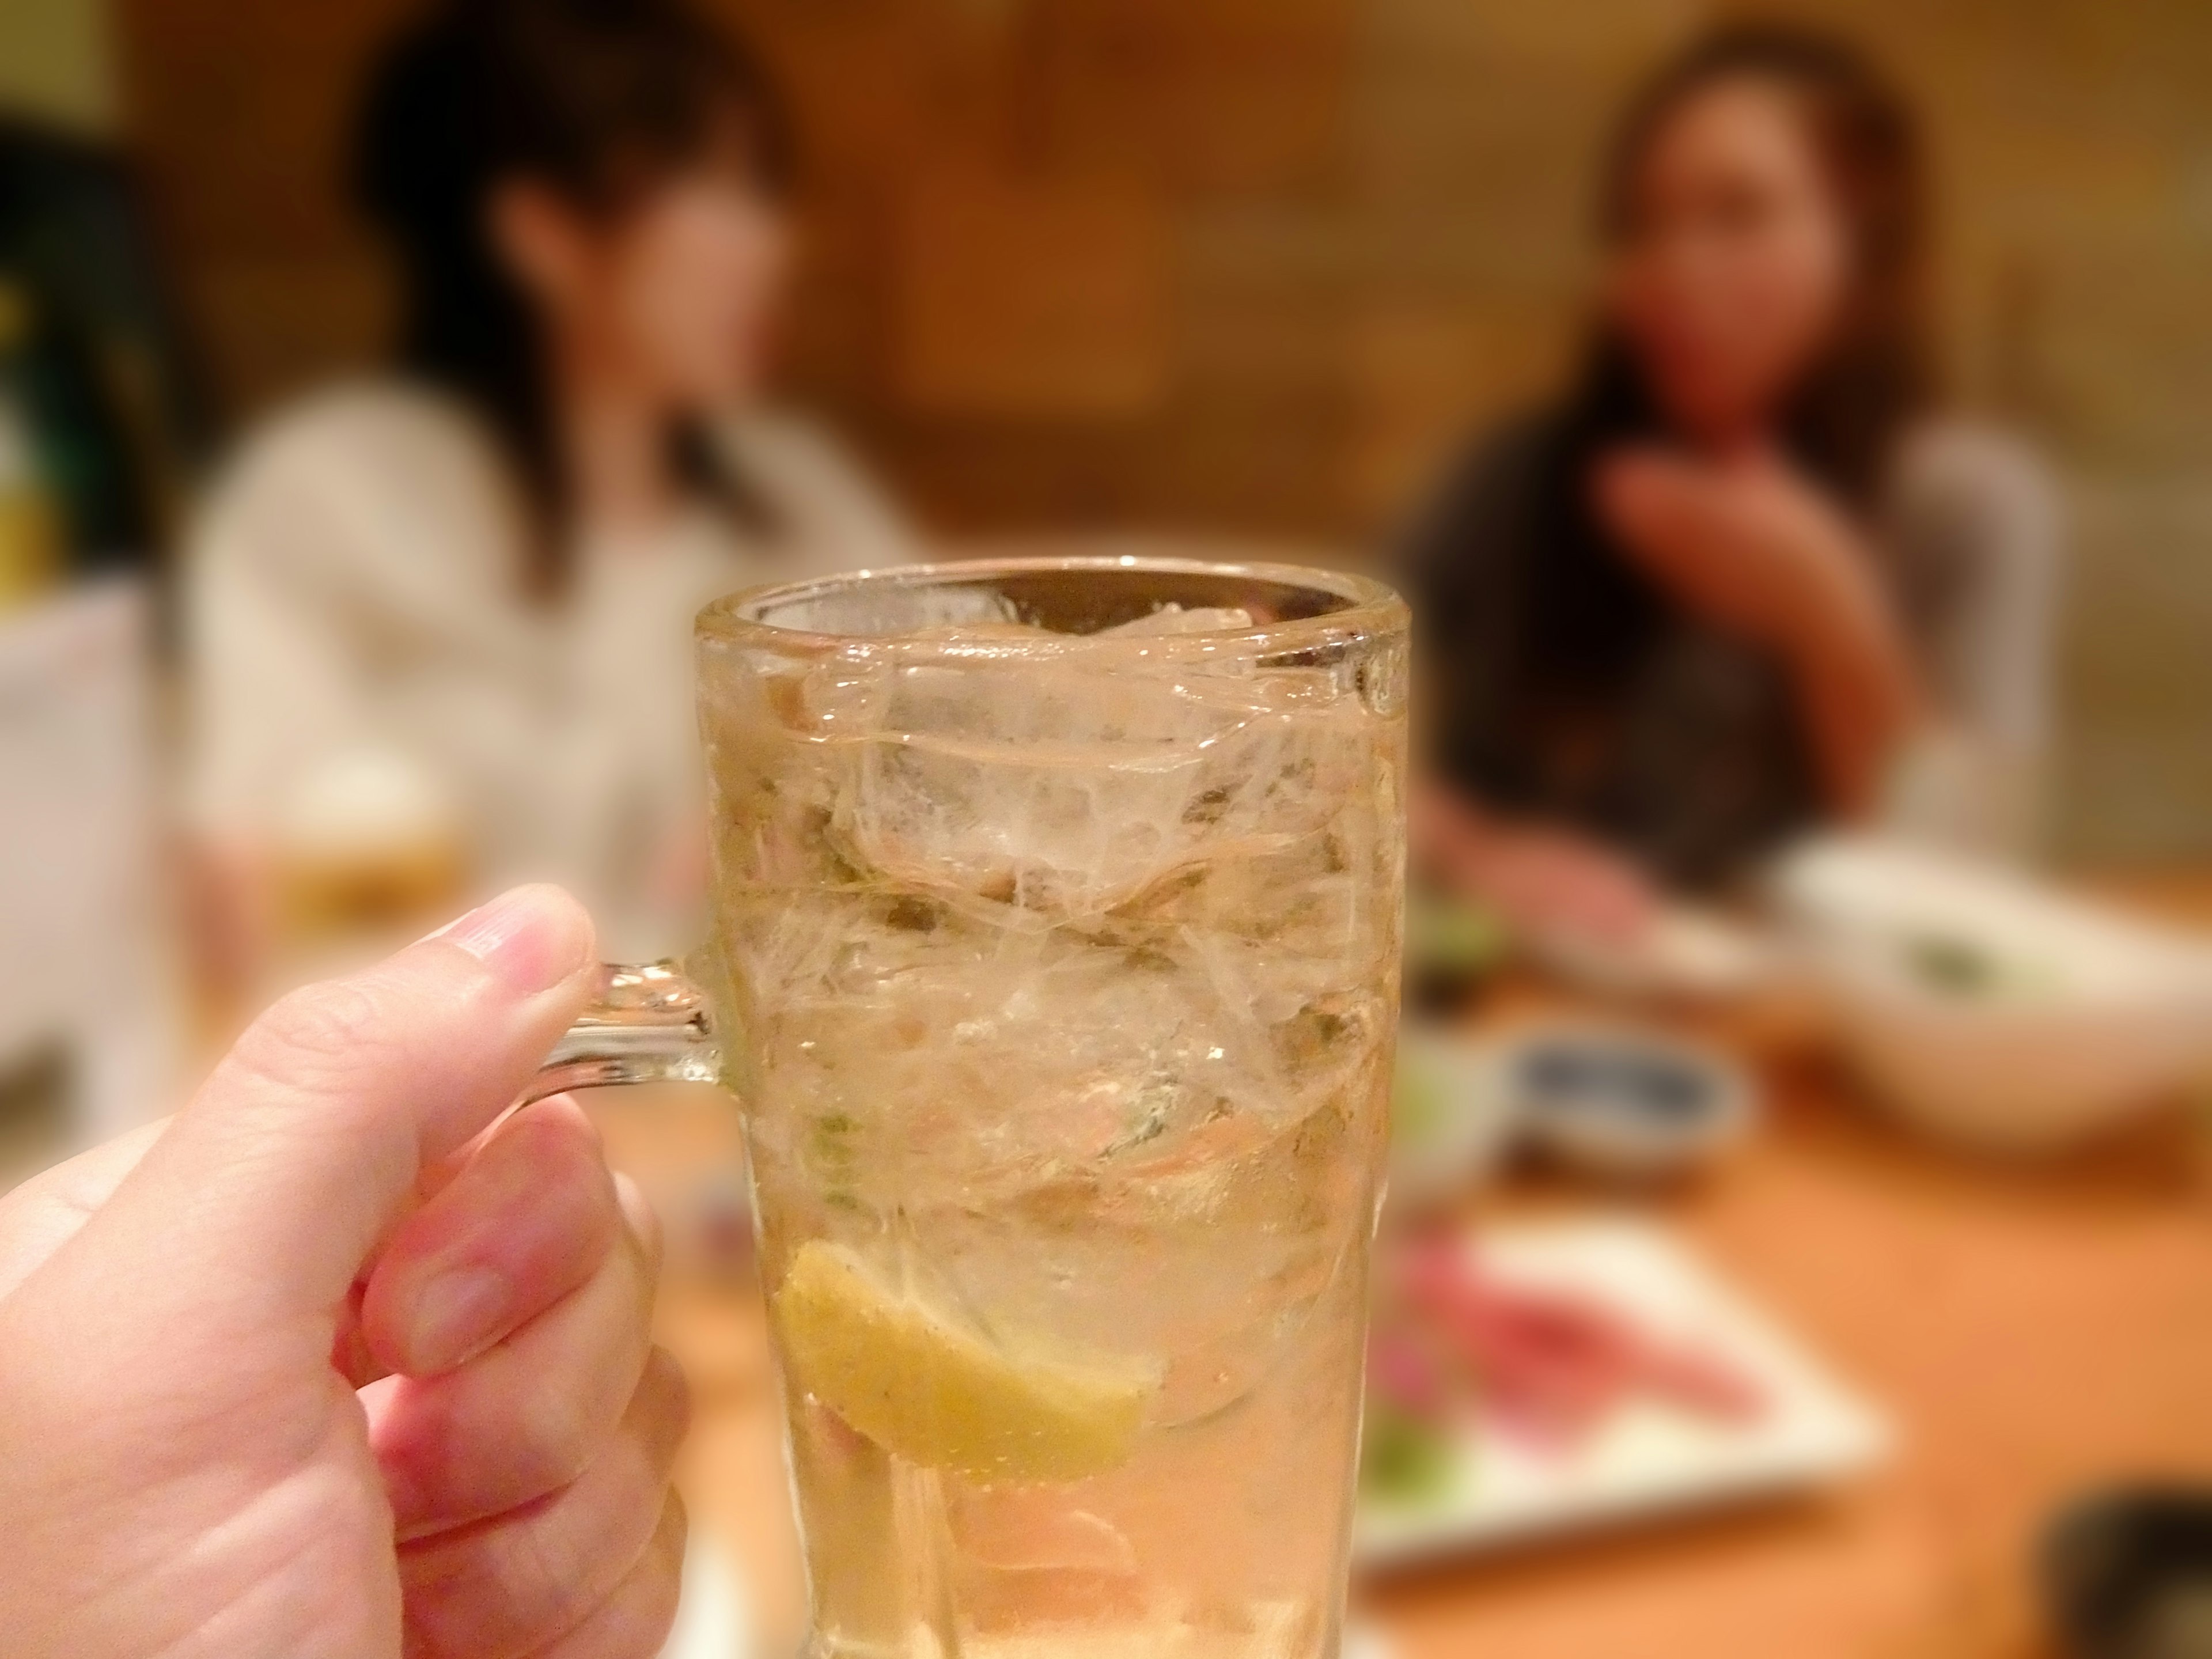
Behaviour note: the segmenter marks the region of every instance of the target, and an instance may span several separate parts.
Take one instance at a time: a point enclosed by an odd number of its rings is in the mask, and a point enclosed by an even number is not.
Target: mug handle
[[[682,962],[671,959],[649,963],[600,965],[601,981],[591,1004],[558,1042],[517,1103],[527,1103],[567,1090],[653,1082],[719,1082],[721,1073],[721,1043],[712,1000]]]

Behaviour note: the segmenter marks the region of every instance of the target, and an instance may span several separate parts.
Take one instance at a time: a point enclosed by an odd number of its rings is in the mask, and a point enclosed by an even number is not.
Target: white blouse
[[[696,910],[696,883],[681,878],[698,842],[700,771],[692,705],[690,621],[714,596],[757,583],[914,560],[916,544],[884,502],[823,435],[791,420],[749,416],[717,432],[779,528],[771,540],[702,507],[647,536],[581,538],[568,593],[542,605],[525,597],[523,518],[483,432],[462,410],[430,392],[382,381],[324,394],[258,434],[211,495],[193,540],[185,575],[190,720],[185,781],[186,814],[196,831],[228,844],[264,848],[329,772],[371,755],[404,768],[449,810],[474,886],[486,892],[526,878],[560,881],[586,900],[601,926],[603,954],[635,958],[688,945]]]

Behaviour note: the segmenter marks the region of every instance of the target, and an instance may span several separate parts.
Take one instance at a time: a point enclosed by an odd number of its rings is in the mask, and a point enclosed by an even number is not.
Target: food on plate
[[[1459,899],[1436,894],[1409,894],[1405,923],[1406,998],[1410,1007],[1439,1012],[1458,1005],[1475,984],[1504,960],[1513,942],[1505,924],[1495,913]]]
[[[1510,943],[1507,929],[1496,913],[1460,899],[1431,895],[1414,895],[1408,900],[1406,945],[1408,958],[1425,971],[1465,975],[1480,972],[1492,966],[1502,957]]]
[[[1394,1144],[1402,1147],[1416,1147],[1431,1139],[1449,1125],[1452,1112],[1447,1081],[1426,1056],[1404,1049],[1397,1056],[1393,1085],[1390,1124]]]
[[[1784,859],[1770,882],[1778,913],[1795,943],[1805,983],[1819,1001],[1842,1053],[1878,1100],[1911,1126],[1968,1151],[2014,1158],[2062,1155],[2172,1103],[2212,1063],[2212,949],[2203,936],[2148,921],[2000,867],[1893,842],[1821,841]]]
[[[2049,964],[2012,957],[1981,944],[1952,935],[1922,933],[1906,937],[1902,943],[1905,957],[1917,982],[1929,989],[1961,999],[1981,1000],[2007,1000],[2045,994],[2059,988],[2059,977]]]
[[[1758,1419],[1765,1404],[1759,1389],[1736,1369],[1712,1354],[1644,1329],[1631,1316],[1587,1295],[1511,1285],[1495,1277],[1453,1234],[1439,1233],[1406,1240],[1383,1267],[1369,1363],[1370,1390],[1378,1413],[1436,1430],[1473,1425],[1564,1453],[1572,1452],[1630,1402],[1650,1402],[1717,1425],[1745,1425]],[[1402,1462],[1406,1453],[1394,1441],[1389,1455]]]
[[[1387,1504],[1417,1505],[1434,1501],[1451,1488],[1461,1470],[1462,1461],[1456,1440],[1448,1426],[1382,1405],[1372,1405],[1368,1411],[1362,1441],[1358,1486],[1362,1498]]]
[[[1368,1358],[1368,1399],[1361,1448],[1359,1488],[1363,1498],[1389,1504],[1419,1504],[1440,1497],[1451,1485],[1462,1462],[1458,1424],[1471,1400],[1460,1399],[1461,1380],[1437,1364],[1408,1330],[1380,1327],[1370,1334]]]

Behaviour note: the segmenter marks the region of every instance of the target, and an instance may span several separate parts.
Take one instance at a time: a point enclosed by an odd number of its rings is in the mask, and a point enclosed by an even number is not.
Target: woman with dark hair
[[[821,437],[758,408],[768,336],[787,274],[793,144],[787,116],[762,69],[740,46],[676,0],[442,0],[398,40],[374,70],[356,143],[355,194],[397,259],[401,328],[392,373],[319,396],[255,438],[209,505],[188,574],[195,720],[190,805],[227,878],[232,927],[267,908],[280,871],[359,858],[381,832],[405,867],[379,878],[397,908],[424,868],[455,861],[471,886],[550,877],[584,894],[628,952],[665,949],[687,927],[699,881],[696,757],[689,706],[690,617],[706,598],[769,576],[911,557],[896,521]]]
[[[1900,99],[1853,49],[1794,27],[1729,25],[1692,43],[1634,100],[1615,140],[1601,203],[1607,262],[1598,325],[1580,380],[1559,407],[1508,428],[1459,470],[1412,541],[1406,574],[1424,628],[1431,782],[1417,803],[1416,846],[1443,880],[1487,897],[1540,933],[1626,935],[1642,925],[1655,882],[1694,889],[1724,882],[1786,837],[1814,825],[1898,814],[1990,839],[2016,830],[2045,719],[2048,618],[2057,557],[2056,518],[2038,469],[2010,444],[1937,414],[1926,324],[1926,194],[1914,121]]]

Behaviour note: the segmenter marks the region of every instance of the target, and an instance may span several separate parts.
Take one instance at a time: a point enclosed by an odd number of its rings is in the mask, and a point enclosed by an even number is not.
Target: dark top
[[[1705,623],[1633,568],[1579,517],[1588,483],[1560,421],[1541,416],[1511,424],[1460,464],[1403,550],[1400,574],[1415,612],[1423,746],[1437,771],[1492,811],[1564,821],[1629,851],[1660,878],[1692,889],[1722,883],[1822,815],[1814,754],[1786,667],[1771,653]],[[2013,752],[2039,743],[2056,522],[2034,464],[2000,438],[1945,423],[1928,423],[1903,442],[1871,538],[1923,671],[1946,711],[1966,734]]]

